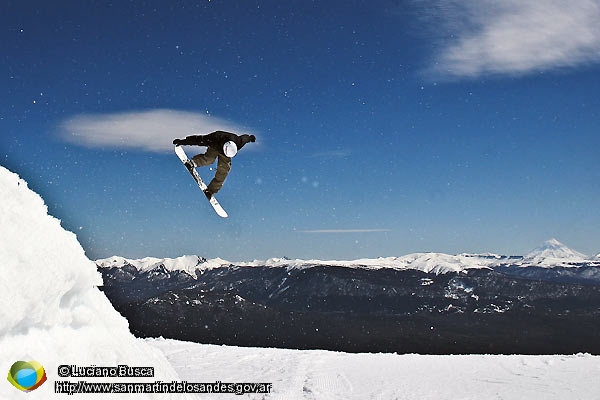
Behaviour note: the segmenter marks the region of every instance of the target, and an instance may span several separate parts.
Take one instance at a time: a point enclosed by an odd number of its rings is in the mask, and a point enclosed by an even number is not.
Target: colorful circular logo
[[[28,361],[17,361],[10,368],[7,379],[13,386],[22,391],[29,392],[35,390],[45,382],[47,378],[44,368],[39,362],[32,360]]]

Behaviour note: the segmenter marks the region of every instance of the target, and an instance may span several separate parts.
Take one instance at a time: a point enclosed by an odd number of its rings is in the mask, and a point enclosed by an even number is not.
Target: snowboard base
[[[194,167],[188,169],[185,162],[191,162],[190,160],[181,146],[175,145],[175,152],[184,165],[188,171],[192,176],[201,190],[206,194],[207,186],[202,179]],[[217,214],[218,215],[223,218],[227,218],[228,216],[227,212],[224,210],[217,200],[213,194],[209,199],[206,195],[209,202]]]

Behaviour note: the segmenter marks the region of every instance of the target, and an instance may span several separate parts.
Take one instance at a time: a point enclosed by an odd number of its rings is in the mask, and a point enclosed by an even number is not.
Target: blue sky
[[[584,254],[600,252],[600,135],[600,0],[520,2],[438,0],[402,1],[209,1],[62,1],[23,1],[0,5],[1,47],[0,164],[21,175],[45,200],[51,213],[77,235],[90,258],[197,255],[240,261],[277,257],[336,259],[402,255],[418,251],[524,253],[553,236]],[[224,221],[215,215],[172,150],[171,139],[218,129],[255,134],[258,142],[248,144],[233,160],[233,168],[218,198],[231,217]],[[208,182],[215,171],[204,168],[198,171]],[[203,149],[187,147],[190,154]]]

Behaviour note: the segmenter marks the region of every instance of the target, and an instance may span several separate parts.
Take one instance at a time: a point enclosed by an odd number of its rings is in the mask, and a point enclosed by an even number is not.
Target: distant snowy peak
[[[587,256],[583,254],[571,249],[554,238],[545,242],[540,246],[533,250],[524,257],[523,261],[527,263],[536,264],[542,266],[546,266],[567,265],[573,263],[579,263],[588,260]]]

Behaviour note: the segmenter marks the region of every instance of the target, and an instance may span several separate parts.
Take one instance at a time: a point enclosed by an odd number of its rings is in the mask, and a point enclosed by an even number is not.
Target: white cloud
[[[388,232],[391,230],[387,229],[321,229],[319,230],[303,230],[299,232],[304,233],[365,233],[384,232]]]
[[[172,139],[195,134],[206,134],[218,130],[232,131],[239,134],[246,133],[247,129],[228,121],[198,113],[164,109],[128,112],[108,114],[85,114],[76,116],[65,121],[61,124],[60,135],[64,140],[77,144],[89,147],[110,148],[128,148],[154,152],[161,152],[172,151]]]
[[[537,0],[533,1],[515,0],[438,0],[436,9],[444,27],[451,37],[439,51],[433,73],[459,77],[475,77],[485,74],[524,74],[534,71],[539,71],[583,65],[600,61],[600,0]]]
[[[336,150],[333,150],[316,153],[309,157],[314,158],[318,158],[323,160],[330,159],[348,158],[351,154],[351,151],[347,149],[340,149]]]

